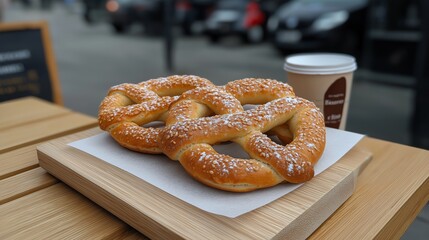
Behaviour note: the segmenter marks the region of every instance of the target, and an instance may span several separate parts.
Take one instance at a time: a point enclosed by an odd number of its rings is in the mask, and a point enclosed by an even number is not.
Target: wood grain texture
[[[357,146],[373,153],[373,158],[359,178],[355,193],[338,209],[334,215],[330,218],[312,235],[311,239],[399,239],[429,199],[429,151],[414,148],[402,145],[370,138],[366,138]]]
[[[97,119],[82,114],[76,113],[49,102],[32,97],[27,97],[18,99],[7,101],[0,104],[0,112],[1,116],[0,123],[0,179],[4,179],[34,168],[38,167],[38,160],[36,154],[36,145],[44,141],[49,140],[67,134],[79,131],[93,127],[97,125]]]
[[[0,103],[0,141],[2,145],[0,157],[0,239],[145,239],[145,237],[103,209],[96,205],[80,194],[63,184],[58,184],[58,180],[38,166],[36,146],[42,142],[66,134],[93,127],[97,124],[97,120],[68,110],[48,102],[31,97],[27,97]]]
[[[43,121],[36,121],[29,125],[22,125],[11,128],[3,129],[0,133],[0,153],[23,147],[27,145],[68,134],[95,126],[97,124],[95,119],[78,113],[71,113],[47,119]]]
[[[31,145],[12,150],[4,153],[0,153],[0,180],[32,169],[38,167],[39,163],[37,156],[36,148],[40,143],[36,143]],[[73,135],[71,135],[69,139],[73,141]],[[74,140],[78,140],[78,138],[74,138]],[[92,124],[87,126],[89,127],[93,125]]]
[[[38,161],[37,157],[36,148],[37,144],[33,144],[25,147],[20,148],[10,151],[4,153],[0,153],[0,180],[29,170],[38,167]]]
[[[63,184],[59,183],[52,186],[25,196],[0,206],[0,239],[114,239],[130,231],[129,227],[121,221],[73,190]]]
[[[164,192],[144,181],[126,172],[65,144],[71,141],[65,137],[39,146],[38,150],[40,165],[69,185],[76,189],[132,226],[151,238],[164,239],[178,238],[197,239],[265,239],[291,237],[295,239],[305,238],[313,231],[341,205],[353,192],[359,170],[369,158],[370,154],[355,149],[350,152],[335,165],[299,188],[295,191],[263,207],[233,219],[208,213],[190,205]],[[75,134],[84,137],[101,132],[95,128],[81,133]]]
[[[32,97],[23,98],[9,101],[0,104],[1,121],[0,122],[0,154],[30,145],[58,137],[64,135],[87,129],[97,125],[97,121],[95,118],[71,111],[49,102]]]
[[[150,240],[149,238],[141,234],[141,233],[134,229],[130,227],[127,231],[125,231],[118,235],[110,239],[127,240]]]
[[[52,185],[58,182],[58,180],[49,174],[43,169],[39,167],[8,178],[0,180],[0,189],[2,190],[0,193],[0,205],[5,203],[34,192]]]
[[[53,117],[70,113],[70,110],[58,106],[50,102],[33,97],[26,97],[3,102],[0,105],[0,111],[1,117],[0,126],[0,130],[23,125],[30,124],[34,122],[39,121]]]

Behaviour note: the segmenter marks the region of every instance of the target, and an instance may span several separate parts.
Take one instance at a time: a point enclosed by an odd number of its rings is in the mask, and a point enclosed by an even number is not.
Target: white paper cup
[[[296,95],[314,102],[324,115],[325,119],[325,126],[345,130],[353,78],[353,73],[357,68],[355,58],[349,55],[332,53],[312,53],[310,54],[299,54],[288,56],[285,60],[284,68],[287,74],[287,81],[294,89]]]

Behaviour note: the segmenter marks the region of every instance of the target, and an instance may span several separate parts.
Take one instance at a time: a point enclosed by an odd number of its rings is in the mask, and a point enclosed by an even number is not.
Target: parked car
[[[105,18],[106,12],[105,6],[106,2],[106,0],[84,0],[82,1],[83,9],[83,18],[86,23],[91,24]]]
[[[291,1],[289,0],[258,0],[258,1],[260,5],[261,9],[267,17],[267,19],[275,13],[278,9],[280,7],[286,3]]]
[[[212,42],[217,42],[222,37],[230,35],[239,35],[244,41],[253,43],[262,41],[264,38],[264,27],[266,20],[266,16],[262,10],[259,3],[253,0],[221,0],[217,2],[213,11],[206,22],[206,28],[205,32]]]
[[[164,12],[163,1],[161,0],[108,0],[105,5],[110,17],[110,22],[114,30],[119,33],[123,32],[128,29],[131,25],[136,24],[142,24],[145,30],[152,32],[158,29],[162,28]]]
[[[275,47],[283,52],[298,51],[325,50],[332,50],[354,54],[358,53],[363,44],[363,38],[365,33],[368,5],[368,0],[294,0],[281,6],[269,19],[267,25],[271,40]]]
[[[185,35],[190,35],[202,33],[204,31],[205,27],[204,23],[213,11],[216,1],[217,0],[176,0],[176,18],[177,22]]]

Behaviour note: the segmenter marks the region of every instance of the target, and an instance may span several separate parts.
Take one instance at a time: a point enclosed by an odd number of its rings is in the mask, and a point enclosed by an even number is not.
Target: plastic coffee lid
[[[313,74],[318,75],[335,74],[351,72],[357,69],[357,66],[354,57],[349,55],[344,54],[330,53],[310,53],[306,54],[301,54],[291,55],[285,58],[284,70],[295,73],[304,74]]]

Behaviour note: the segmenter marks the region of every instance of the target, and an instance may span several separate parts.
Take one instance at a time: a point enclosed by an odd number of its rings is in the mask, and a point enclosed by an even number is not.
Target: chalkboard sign
[[[63,105],[60,89],[57,70],[51,43],[47,22],[31,22],[29,23],[4,23],[0,24],[0,102],[7,100],[28,96],[33,96]]]

